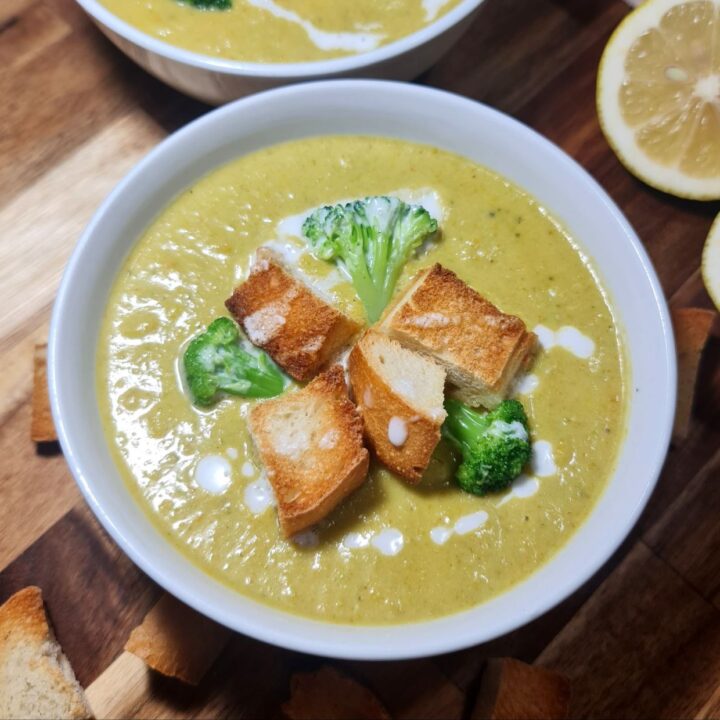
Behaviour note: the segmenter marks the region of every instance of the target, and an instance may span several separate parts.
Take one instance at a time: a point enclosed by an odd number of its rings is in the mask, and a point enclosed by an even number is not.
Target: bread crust
[[[29,586],[13,594],[0,608],[0,641],[5,642],[12,637],[17,637],[28,643],[41,641],[49,636],[50,630],[43,604],[42,593],[39,587]]]
[[[49,717],[75,719],[93,718],[92,712],[68,662],[55,638],[45,611],[41,591],[38,587],[30,586],[15,593],[0,608],[0,717]]]
[[[355,406],[348,398],[343,369],[336,365],[317,377],[303,389],[254,405],[249,414],[250,431],[277,499],[280,525],[284,536],[289,537],[315,524],[328,515],[336,506],[365,481],[369,467],[369,453],[362,443],[363,429],[362,420]],[[302,442],[294,444],[287,434],[292,426],[298,426]]]
[[[370,359],[364,351],[364,341],[372,332],[367,335],[356,344],[349,356],[348,367],[350,381],[354,397],[363,418],[365,438],[376,458],[393,472],[413,485],[419,483],[435,449],[440,439],[440,428],[444,419],[444,413],[433,419],[410,404],[390,387],[373,367]],[[389,432],[390,423],[393,418],[400,419],[407,431],[407,439],[399,446],[391,442]]]
[[[471,720],[530,720],[536,718],[542,718],[546,720],[564,720],[569,717],[571,693],[570,683],[563,675],[541,667],[527,664],[511,658],[490,659],[484,670],[476,704],[471,715]]]
[[[226,307],[242,326],[251,342],[264,350],[292,377],[301,382],[310,380],[360,331],[361,326],[327,303],[285,269],[277,255],[267,248],[259,248],[247,279],[226,302]]]
[[[674,422],[672,439],[674,444],[680,444],[689,434],[697,380],[702,354],[710,336],[717,315],[716,311],[697,308],[673,309],[671,313],[675,336],[678,362],[678,388],[676,412]]]
[[[228,629],[199,614],[170,595],[166,593],[145,617],[141,625],[134,629],[125,645],[125,649],[143,660],[148,666],[164,675],[177,678],[188,684],[197,685],[217,658],[232,634]]]
[[[363,686],[330,666],[325,666],[314,672],[294,674],[291,679],[291,697],[282,707],[283,714],[291,720],[323,720],[332,718],[332,720],[390,720],[390,715],[375,695]]]
[[[58,440],[50,405],[47,378],[47,344],[42,343],[35,346],[34,355],[34,366],[32,400],[31,429],[31,438],[33,442],[53,442]]]
[[[381,329],[407,347],[430,356],[446,368],[449,382],[455,386],[451,393],[470,405],[494,407],[506,397],[512,380],[521,368],[525,366],[535,352],[537,339],[520,318],[504,313],[451,272],[438,264],[419,272],[408,289],[386,313],[381,321]]]

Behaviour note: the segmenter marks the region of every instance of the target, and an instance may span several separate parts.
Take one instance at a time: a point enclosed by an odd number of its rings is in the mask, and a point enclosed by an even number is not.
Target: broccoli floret
[[[194,402],[202,406],[211,405],[224,393],[252,398],[272,397],[281,393],[285,386],[285,378],[264,352],[250,353],[243,347],[237,325],[230,318],[222,317],[212,322],[205,332],[195,337],[190,343],[183,357],[183,364],[188,385]]]
[[[437,231],[437,222],[422,206],[410,205],[395,197],[371,197],[341,205],[324,207],[314,211],[305,221],[301,230],[320,259],[340,261],[348,273],[363,304],[370,322],[377,321],[391,297],[402,269],[412,253],[427,238]]]
[[[232,0],[180,0],[183,4],[187,4],[191,6],[199,9],[222,10],[228,9],[232,7]]]
[[[510,485],[530,459],[531,451],[527,416],[521,403],[516,400],[506,400],[491,412],[479,412],[457,400],[449,399],[445,403],[447,417],[442,427],[442,433],[461,454],[462,460],[456,472],[456,480],[463,490],[478,495],[482,495],[504,489]]]

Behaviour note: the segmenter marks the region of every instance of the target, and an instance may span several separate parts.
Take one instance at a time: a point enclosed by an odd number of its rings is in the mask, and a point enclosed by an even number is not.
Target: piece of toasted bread
[[[678,383],[677,404],[673,430],[673,443],[677,445],[685,439],[689,433],[698,372],[702,354],[711,332],[717,314],[711,310],[695,308],[680,308],[671,312],[676,343],[678,364]]]
[[[349,357],[348,370],[354,397],[363,418],[365,437],[380,462],[412,484],[419,482],[440,439],[440,428],[446,415],[443,405],[444,397],[445,371],[433,360],[402,347],[399,343],[376,331],[370,329],[354,347]]]
[[[390,715],[373,693],[362,685],[331,667],[325,666],[314,672],[294,674],[291,679],[291,697],[282,707],[283,714],[291,720],[390,720]]]
[[[197,612],[166,593],[145,617],[141,625],[133,630],[124,648],[144,660],[148,666],[164,675],[177,678],[188,684],[197,685],[224,648],[230,636],[229,630]]]
[[[267,352],[294,379],[303,382],[315,376],[361,329],[357,323],[343,314],[313,292],[285,268],[276,254],[266,248],[259,248],[248,278],[226,302],[226,307],[242,326],[250,341]]]
[[[569,717],[571,690],[569,680],[558,673],[509,658],[490,659],[483,673],[477,701],[471,716],[472,720],[564,720]]]
[[[52,416],[49,398],[47,376],[47,345],[43,343],[35,346],[34,357],[34,371],[32,397],[31,438],[34,442],[52,442],[57,441],[57,435]]]
[[[0,607],[0,718],[92,718],[92,713],[70,665],[56,640],[47,620],[40,588],[30,586],[17,592]]]
[[[369,453],[362,443],[362,420],[356,408],[348,398],[343,369],[336,365],[316,378],[303,389],[254,405],[249,414],[250,430],[277,499],[279,520],[283,534],[290,536],[315,524],[327,515],[347,496],[364,482],[369,468]]]
[[[445,367],[451,385],[450,394],[473,406],[495,407],[507,396],[511,382],[519,371],[526,363],[536,347],[536,336],[529,332],[521,318],[505,314],[461,280],[452,272],[438,264],[421,271],[409,288],[387,312],[381,322],[381,329],[406,347],[427,354]]]

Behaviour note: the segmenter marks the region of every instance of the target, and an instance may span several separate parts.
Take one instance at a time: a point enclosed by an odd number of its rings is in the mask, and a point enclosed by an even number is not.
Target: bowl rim
[[[374,80],[334,80],[282,87],[244,98],[208,113],[166,138],[133,168],[102,203],[79,240],[66,267],[52,313],[48,351],[49,394],[58,437],[67,462],[85,498],[99,521],[121,548],[149,577],[188,605],[233,630],[280,647],[321,656],[363,660],[396,660],[423,657],[463,649],[501,636],[526,625],[570,596],[594,575],[607,562],[629,535],[649,500],[665,460],[674,418],[677,377],[674,337],[667,303],[647,252],[624,215],[594,178],[566,153],[528,126],[493,108],[453,93],[411,84]],[[258,623],[209,600],[189,583],[161,565],[156,558],[148,558],[129,528],[120,528],[114,509],[102,506],[75,453],[83,438],[70,438],[65,425],[58,370],[63,323],[74,322],[68,298],[76,275],[84,273],[83,266],[97,230],[123,193],[158,162],[175,153],[208,125],[251,110],[256,106],[279,99],[302,101],[308,92],[338,93],[344,90],[366,98],[369,92],[389,92],[400,103],[404,94],[455,105],[455,110],[473,112],[506,124],[554,156],[567,172],[583,179],[625,234],[651,288],[653,305],[657,309],[663,344],[655,349],[662,393],[658,393],[657,425],[652,454],[647,463],[647,481],[631,507],[624,508],[602,546],[587,548],[587,563],[565,576],[541,601],[529,607],[512,606],[492,628],[469,626],[459,633],[457,624],[488,603],[435,619],[385,625],[345,625],[310,619],[268,606],[233,590],[229,591],[268,610],[277,623]],[[591,512],[559,551],[529,576],[487,602],[502,599],[532,580],[533,576],[552,565],[592,517],[602,499],[602,494]],[[314,633],[320,628],[326,631],[333,627],[332,637],[318,640]],[[420,627],[426,631],[420,640],[413,637]],[[208,582],[219,583],[203,571],[198,570]],[[189,564],[193,563],[173,547]],[[375,633],[373,640],[364,638]],[[242,122],[236,125],[242,133]],[[612,486],[612,478],[604,492]]]
[[[268,63],[237,61],[208,55],[185,49],[153,37],[121,19],[97,0],[75,0],[89,16],[114,33],[148,52],[178,63],[200,69],[234,76],[280,80],[286,79],[317,78],[350,73],[379,64],[402,55],[428,43],[462,21],[477,9],[486,0],[462,0],[445,14],[418,30],[397,40],[367,52],[322,60],[285,63]]]

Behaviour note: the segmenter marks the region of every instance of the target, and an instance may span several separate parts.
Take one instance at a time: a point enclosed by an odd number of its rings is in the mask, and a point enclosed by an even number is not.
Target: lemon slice
[[[705,244],[702,261],[702,272],[704,281],[706,288],[717,308],[720,310],[720,215],[718,215],[710,231]]]
[[[621,161],[632,173],[653,187],[680,197],[705,200],[720,198],[720,0],[647,0],[620,23],[606,46],[599,69],[597,95],[598,111],[603,132]]]

